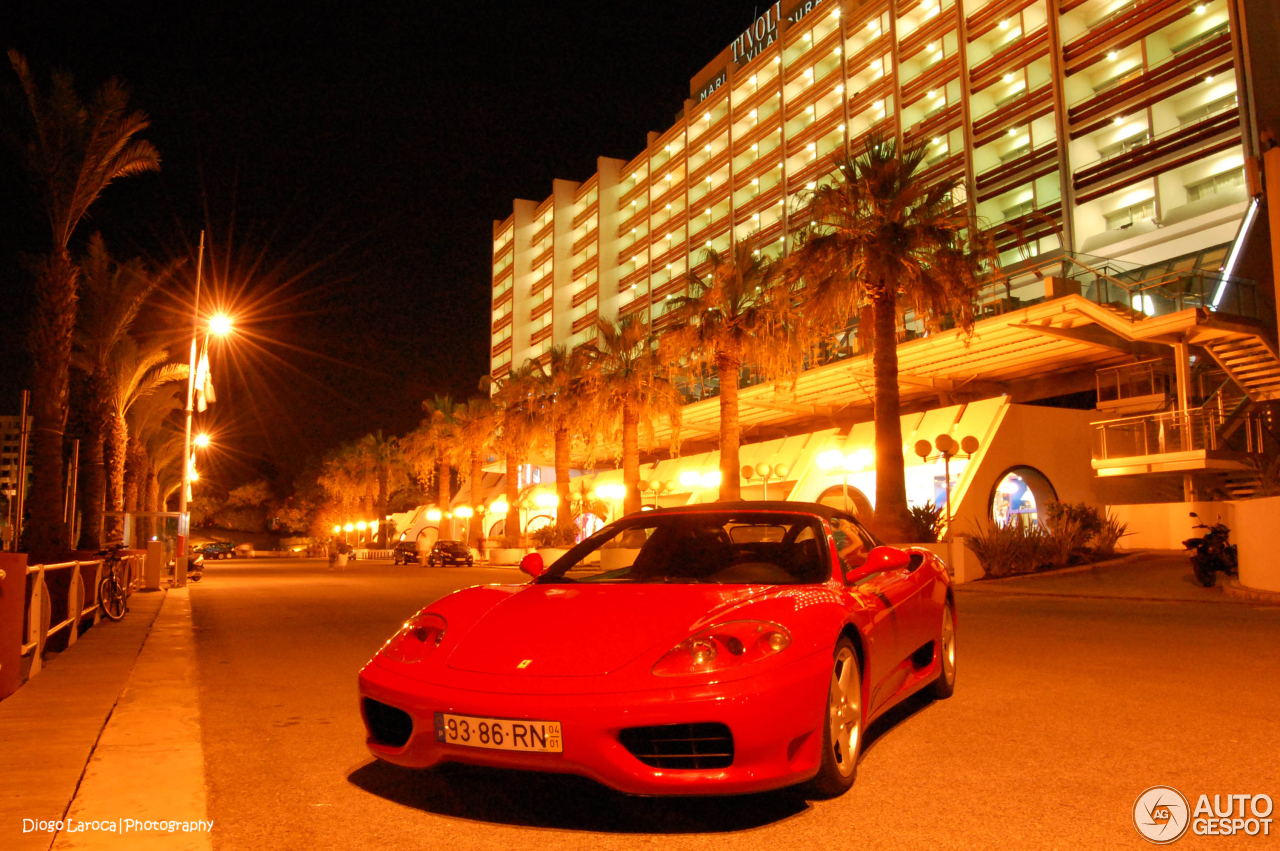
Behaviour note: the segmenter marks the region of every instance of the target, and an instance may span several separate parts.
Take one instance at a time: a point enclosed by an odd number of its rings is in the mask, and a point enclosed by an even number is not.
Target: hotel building
[[[829,175],[831,154],[875,132],[927,148],[924,178],[959,180],[958,200],[993,232],[1011,281],[981,293],[976,333],[934,332],[908,314],[899,337],[904,434],[911,443],[945,433],[978,437],[983,449],[951,465],[958,517],[1007,516],[1054,497],[1108,504],[1173,502],[1248,494],[1274,442],[1271,402],[1280,397],[1275,304],[1263,161],[1276,115],[1276,18],[1269,0],[795,0],[774,4],[693,78],[683,111],[630,161],[600,157],[597,173],[580,182],[556,180],[544,201],[515,200],[511,216],[493,226],[491,373],[496,376],[555,347],[592,342],[598,318],[641,314],[660,332],[670,321],[664,308],[709,247],[720,250],[749,237],[774,258],[790,252],[805,192]],[[833,330],[829,359],[803,373],[794,389],[742,375],[743,462],[774,458],[788,440],[791,475],[771,492],[801,499],[831,498],[833,486],[873,497],[874,470],[818,474],[812,461],[823,448],[859,449],[870,440],[871,368],[853,327]],[[713,449],[718,420],[714,383],[688,385],[684,437]],[[943,483],[940,464],[908,455],[912,501],[935,498]],[[683,464],[658,453],[651,475],[663,480]]]

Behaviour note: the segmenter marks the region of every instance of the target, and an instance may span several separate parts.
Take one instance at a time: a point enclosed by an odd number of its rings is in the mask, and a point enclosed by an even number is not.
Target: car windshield
[[[456,554],[461,553],[465,554],[468,550],[458,542],[443,542],[438,545],[438,549]]]
[[[815,584],[832,578],[821,520],[810,514],[754,511],[699,512],[664,514],[640,514],[612,524],[573,548],[537,581],[541,583],[722,584],[768,585]]]

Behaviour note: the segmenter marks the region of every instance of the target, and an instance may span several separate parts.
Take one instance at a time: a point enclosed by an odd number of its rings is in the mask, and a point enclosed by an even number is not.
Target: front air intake
[[[728,767],[733,763],[734,748],[732,735],[728,727],[721,723],[699,723],[627,728],[619,732],[619,741],[633,756],[649,767],[667,769],[711,769]]]
[[[366,697],[363,701],[364,714],[371,737],[376,743],[392,747],[403,747],[411,736],[413,728],[412,718],[402,710]]]

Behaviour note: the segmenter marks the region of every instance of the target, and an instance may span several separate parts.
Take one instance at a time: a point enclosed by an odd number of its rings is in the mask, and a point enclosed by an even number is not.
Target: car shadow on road
[[[348,781],[365,791],[402,805],[443,816],[515,826],[625,834],[651,834],[724,833],[758,828],[796,816],[810,807],[801,793],[791,790],[720,798],[710,797],[655,798],[624,795],[583,777],[449,764],[426,770],[411,770],[374,760],[358,768],[348,776]]]

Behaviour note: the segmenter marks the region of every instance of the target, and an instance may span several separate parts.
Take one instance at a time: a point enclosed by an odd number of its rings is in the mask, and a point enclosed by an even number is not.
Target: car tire
[[[824,715],[821,763],[817,774],[810,783],[811,791],[821,798],[834,798],[846,792],[855,782],[864,729],[864,718],[861,673],[854,645],[848,638],[841,638],[834,647],[832,671]]]
[[[948,699],[954,694],[956,673],[956,633],[954,605],[948,601],[944,607],[942,628],[939,637],[939,676],[929,685],[929,692],[934,699]]]

